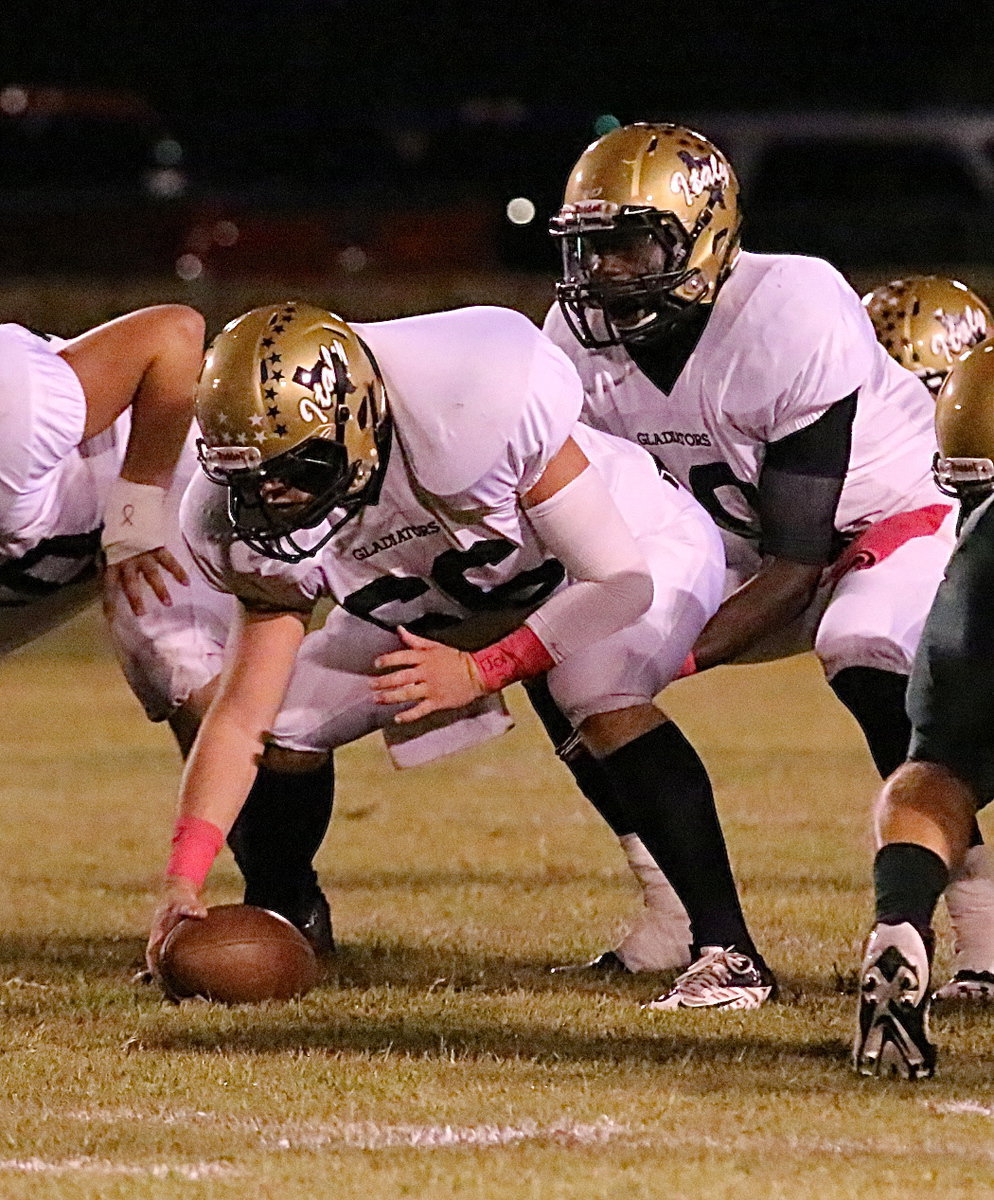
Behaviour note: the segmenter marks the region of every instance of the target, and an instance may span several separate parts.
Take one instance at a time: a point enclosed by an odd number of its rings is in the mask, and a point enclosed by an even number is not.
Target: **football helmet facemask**
[[[557,300],[573,333],[586,348],[651,342],[703,304],[711,304],[738,256],[740,218],[737,180],[727,158],[703,136],[678,125],[641,123],[614,129],[588,147],[575,166],[567,184],[563,205],[551,221],[550,230],[561,246],[563,273],[556,286]]]
[[[228,324],[207,350],[196,394],[196,416],[202,432],[197,444],[200,463],[209,479],[228,488],[228,513],[237,537],[261,554],[293,563],[315,554],[349,519],[378,497],[390,441],[390,424],[384,384],[370,351],[343,319],[308,304],[290,302],[254,309]],[[293,536],[332,518],[318,538],[301,540]]]
[[[935,479],[942,492],[958,497],[967,509],[973,508],[994,491],[994,337],[979,344],[958,359],[947,374],[936,401],[936,430],[939,449],[935,464]]]
[[[878,339],[892,357],[920,377],[933,395],[937,394],[948,372],[958,357],[994,332],[994,319],[989,307],[962,282],[937,276],[912,276],[882,285],[863,297],[863,303],[872,322]]]

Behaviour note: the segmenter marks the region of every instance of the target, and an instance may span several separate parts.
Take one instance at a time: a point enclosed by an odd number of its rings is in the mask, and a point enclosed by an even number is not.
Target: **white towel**
[[[509,731],[515,724],[500,692],[481,697],[464,708],[435,712],[411,724],[390,723],[383,728],[384,741],[395,768],[402,769],[422,765],[444,756],[484,743]]]

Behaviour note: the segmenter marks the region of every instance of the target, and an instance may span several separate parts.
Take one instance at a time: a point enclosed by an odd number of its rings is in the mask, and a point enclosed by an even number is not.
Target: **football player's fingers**
[[[142,577],[161,604],[166,607],[171,607],[173,602],[166,585],[165,579],[155,561],[147,556],[142,556],[145,561],[135,565]]]
[[[383,691],[407,684],[415,683],[421,680],[424,674],[419,665],[403,669],[397,669],[378,676],[371,677],[370,684],[373,691]]]
[[[413,633],[403,626],[397,626],[397,632],[403,642],[410,648],[426,650],[438,645],[438,642],[425,638]]]
[[[105,565],[101,572],[101,596],[104,615],[108,620],[112,617],[115,605],[116,595],[121,586],[118,577],[118,570],[116,566]]]
[[[115,570],[117,584],[123,592],[134,615],[140,617],[145,615],[145,607],[141,591],[140,576],[135,569],[132,560],[126,560],[115,567],[108,570]]]
[[[390,652],[379,656],[374,659],[373,665],[376,670],[394,671],[400,667],[417,666],[424,661],[424,652],[415,650],[409,649]]]
[[[183,586],[189,586],[190,581],[188,573],[182,565],[175,557],[168,548],[163,546],[152,551],[152,555],[159,564]]]
[[[410,683],[403,686],[394,687],[388,690],[379,692],[374,695],[374,702],[381,705],[391,705],[415,701],[424,700],[428,692],[427,684],[422,681]]]
[[[157,923],[153,928],[147,944],[145,956],[147,967],[153,976],[157,976],[161,948],[169,929],[161,929]]]
[[[437,709],[438,705],[430,699],[426,698],[416,705],[401,712],[395,715],[394,722],[400,724],[410,723],[426,716]]]
[[[186,917],[201,919],[206,917],[208,911],[199,898],[195,897],[191,899],[171,902],[159,909],[155,914],[146,950],[146,960],[149,969],[154,975],[158,969],[158,962],[162,947],[169,933]]]

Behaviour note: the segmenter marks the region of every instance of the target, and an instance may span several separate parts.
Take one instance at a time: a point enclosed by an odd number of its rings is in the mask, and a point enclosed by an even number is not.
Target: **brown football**
[[[319,970],[313,950],[300,931],[285,918],[262,908],[245,905],[223,905],[210,908],[205,919],[185,918],[169,933],[162,946],[159,959],[159,973],[165,993],[173,1000],[197,997],[228,1004],[294,999],[307,993],[318,982]]]

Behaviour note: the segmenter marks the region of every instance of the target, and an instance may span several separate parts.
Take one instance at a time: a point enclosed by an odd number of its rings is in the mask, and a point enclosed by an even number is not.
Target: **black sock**
[[[932,918],[939,898],[949,880],[950,872],[943,860],[931,850],[918,844],[899,842],[886,844],[876,854],[873,870],[876,899],[876,919],[878,923],[888,924],[911,923],[925,937],[930,936]]]
[[[882,778],[886,778],[906,760],[910,741],[911,725],[905,710],[905,695],[908,679],[903,675],[874,668],[850,667],[839,671],[830,683],[831,688],[857,721],[865,737],[875,765]],[[981,845],[984,840],[978,824],[974,821],[970,846]]]
[[[597,811],[619,838],[631,834],[633,830],[629,812],[616,796],[610,780],[601,765],[590,753],[579,739],[571,724],[558,708],[550,693],[544,677],[539,677],[526,683],[526,690],[533,707],[555,747],[557,754],[569,769],[581,792]]]
[[[910,743],[911,725],[905,710],[905,694],[909,677],[895,672],[865,667],[849,667],[838,672],[830,682],[831,689],[854,717],[862,730],[875,765],[882,778],[886,778],[905,761]]]
[[[329,756],[327,763],[316,770],[303,773],[283,773],[261,766],[246,802],[227,839],[246,882],[245,903],[259,905],[289,916],[311,901],[319,885],[312,861],[326,833],[332,811],[334,784],[333,759]]]
[[[708,945],[731,947],[760,959],[747,929],[734,882],[707,772],[695,750],[672,721],[665,723],[630,742],[601,761],[616,795],[623,798],[634,830],[658,864],[688,911],[695,949]]]

